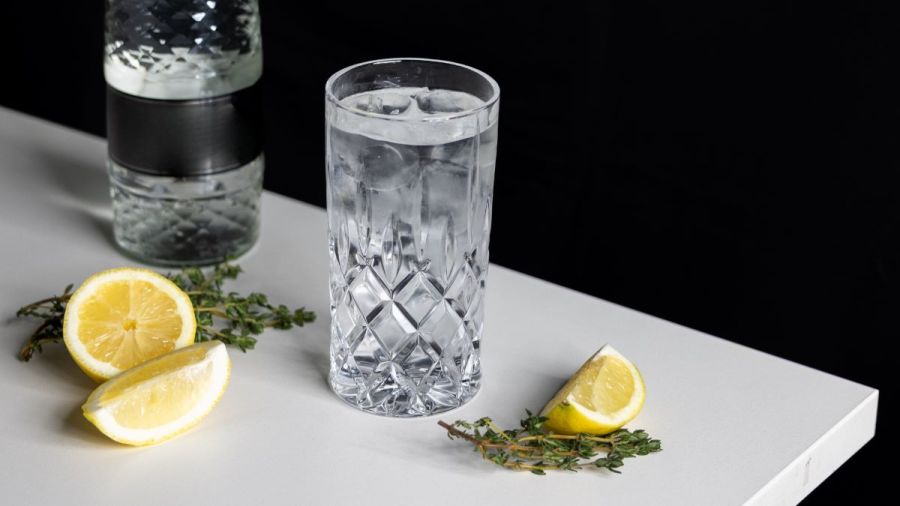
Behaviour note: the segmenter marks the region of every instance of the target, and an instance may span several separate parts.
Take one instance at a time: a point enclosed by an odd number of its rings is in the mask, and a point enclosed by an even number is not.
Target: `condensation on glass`
[[[330,78],[326,84],[327,165],[331,308],[331,387],[342,399],[364,411],[388,416],[405,417],[428,415],[457,407],[474,397],[481,382],[480,354],[499,113],[499,89],[495,81],[481,71],[455,63],[430,60],[402,59],[373,61],[346,68]]]

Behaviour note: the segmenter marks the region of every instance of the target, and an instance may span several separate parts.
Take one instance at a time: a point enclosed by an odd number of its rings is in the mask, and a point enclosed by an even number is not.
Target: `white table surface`
[[[316,310],[319,321],[300,330],[267,332],[251,353],[233,352],[233,379],[221,403],[198,428],[164,445],[140,449],[121,446],[106,439],[80,416],[80,406],[94,385],[73,364],[62,345],[50,345],[29,363],[16,361],[18,346],[36,324],[10,318],[21,304],[47,296],[104,268],[133,264],[112,247],[103,140],[0,108],[0,336],[0,504],[181,504],[204,505],[253,504],[533,504],[680,505],[795,504],[874,436],[878,391],[819,371],[493,265],[489,273],[483,346],[483,389],[471,403],[439,419],[491,417],[504,424],[515,424],[525,408],[539,409],[566,377],[604,343],[610,343],[641,367],[649,390],[644,411],[628,426],[645,429],[663,442],[664,452],[628,460],[621,476],[590,471],[541,477],[504,470],[482,461],[463,442],[449,441],[434,419],[392,420],[358,412],[339,401],[326,386],[329,331],[325,216],[321,209],[267,192],[263,197],[262,240],[241,262],[246,272],[235,287],[266,292],[273,300]],[[296,171],[318,171],[322,167],[295,167]]]

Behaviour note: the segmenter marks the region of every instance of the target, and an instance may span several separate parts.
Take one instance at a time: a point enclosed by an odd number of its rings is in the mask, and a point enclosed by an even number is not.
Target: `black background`
[[[839,8],[800,8],[789,2],[739,1],[704,4],[663,1],[500,3],[422,2],[306,3],[262,1],[265,65],[267,189],[324,206],[323,83],[332,72],[357,61],[392,56],[422,56],[466,62],[493,75],[502,87],[502,108],[491,255],[494,262],[881,389],[878,436],[811,495],[805,504],[874,503],[889,469],[875,464],[879,454],[899,451],[888,430],[896,423],[897,317],[900,306],[900,198],[898,182],[898,83],[892,73],[898,57],[897,16],[876,2],[847,2]],[[100,135],[104,134],[104,90],[102,74],[102,1],[6,3],[0,35],[0,104]]]

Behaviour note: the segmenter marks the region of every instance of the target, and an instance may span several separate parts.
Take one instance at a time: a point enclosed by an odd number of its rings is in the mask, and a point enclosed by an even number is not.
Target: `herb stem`
[[[17,315],[23,315],[29,312],[40,308],[40,306],[50,303],[57,303],[55,302],[63,303],[67,302],[70,298],[72,294],[64,294],[66,295],[48,297],[44,299],[39,300],[22,307],[17,311]]]
[[[482,442],[477,439],[469,434],[456,428],[456,427],[446,422],[442,421],[438,421],[438,425],[444,428],[449,434],[463,439],[468,441],[477,446],[481,446]]]
[[[228,316],[221,308],[217,307],[199,307],[194,310],[199,313],[202,312],[209,313],[222,318],[228,318]]]
[[[502,430],[490,418],[484,417],[474,422],[458,421],[452,424],[442,421],[438,422],[451,439],[462,439],[473,445],[485,460],[509,469],[524,470],[541,475],[548,470],[575,471],[586,468],[601,468],[617,474],[625,459],[661,451],[661,441],[653,439],[643,430],[630,431],[626,429],[620,429],[604,435],[583,433],[577,434],[557,434],[547,431],[542,427],[548,418],[527,413],[527,417],[520,422],[521,427],[513,430]]]
[[[215,339],[238,347],[244,351],[254,348],[258,337],[266,328],[287,329],[315,321],[315,314],[302,308],[292,310],[285,306],[271,304],[263,293],[240,294],[223,290],[222,285],[227,280],[237,278],[241,271],[240,267],[226,262],[218,265],[205,272],[198,268],[185,268],[178,272],[165,275],[189,296],[194,307],[197,321],[195,340],[199,342]],[[43,343],[59,342],[62,338],[62,327],[66,306],[71,296],[72,285],[68,285],[60,295],[45,298],[24,306],[17,311],[16,316],[34,318],[42,321],[40,326],[32,333],[20,349],[18,356],[23,361],[30,361],[35,351],[41,352]]]
[[[613,439],[604,437],[590,436],[586,434],[571,435],[555,434],[541,434],[543,435],[530,436],[526,436],[518,439],[518,441],[541,441],[546,439],[555,440],[586,440],[604,443],[614,443]]]
[[[18,356],[20,360],[27,361],[32,357],[35,349],[41,350],[39,342],[43,337],[43,332],[53,324],[52,320],[46,320],[40,325],[23,345],[20,349]]]
[[[185,291],[185,293],[190,296],[203,295],[218,295],[218,292],[205,290],[189,290]]]

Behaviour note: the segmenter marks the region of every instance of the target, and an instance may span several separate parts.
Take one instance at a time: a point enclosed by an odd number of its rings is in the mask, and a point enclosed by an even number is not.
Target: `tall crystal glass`
[[[326,159],[328,194],[331,317],[331,387],[340,398],[366,412],[397,417],[414,417],[446,411],[469,401],[478,391],[481,379],[480,355],[499,114],[499,88],[494,79],[477,69],[450,62],[421,59],[391,59],[361,63],[335,73],[326,83]]]

